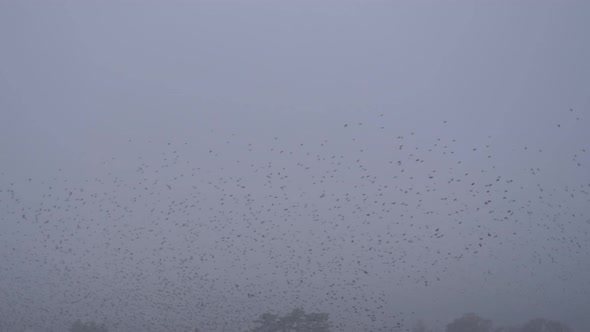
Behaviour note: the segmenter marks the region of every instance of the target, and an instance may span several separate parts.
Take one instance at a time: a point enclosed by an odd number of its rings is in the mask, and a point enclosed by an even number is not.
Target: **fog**
[[[463,313],[474,312],[493,321],[495,326],[519,325],[538,317],[565,322],[575,331],[590,331],[590,53],[590,3],[582,1],[488,2],[440,1],[9,1],[0,3],[0,331],[65,331],[76,320],[104,323],[110,331],[248,331],[261,313],[285,314],[294,308],[328,313],[335,331],[407,331],[420,319],[437,332]]]

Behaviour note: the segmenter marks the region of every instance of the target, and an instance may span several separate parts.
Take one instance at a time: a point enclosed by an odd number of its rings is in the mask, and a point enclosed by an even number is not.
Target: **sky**
[[[0,1],[0,322],[1,331],[20,331],[25,328],[63,330],[76,319],[106,323],[111,331],[245,331],[264,311],[283,315],[295,307],[329,313],[337,331],[390,331],[393,327],[408,328],[419,319],[440,330],[455,318],[472,311],[501,325],[518,325],[538,316],[563,321],[579,331],[590,331],[590,145],[590,39],[590,3],[581,1],[27,1]]]

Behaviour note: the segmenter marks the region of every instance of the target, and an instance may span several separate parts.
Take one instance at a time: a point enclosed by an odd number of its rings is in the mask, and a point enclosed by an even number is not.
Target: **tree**
[[[97,324],[94,322],[83,322],[79,320],[77,320],[70,326],[69,331],[70,332],[108,332],[108,330],[104,324]]]
[[[520,332],[571,332],[572,330],[566,325],[560,322],[556,321],[549,320],[541,318],[537,318],[539,319],[534,319],[526,323],[520,330]]]
[[[262,314],[258,319],[253,322],[258,325],[250,331],[252,332],[329,332],[331,325],[328,313],[312,313],[306,314],[304,310],[299,308],[297,308],[287,315],[282,317],[269,313]]]
[[[468,313],[461,317],[456,319],[450,323],[446,327],[446,332],[492,332],[492,325],[493,325],[491,320],[484,319],[473,313]]]
[[[504,326],[506,327],[499,327],[494,329],[494,332],[521,332],[520,327],[508,326]]]
[[[426,326],[422,320],[419,320],[416,324],[412,329],[412,332],[428,332],[430,331]]]

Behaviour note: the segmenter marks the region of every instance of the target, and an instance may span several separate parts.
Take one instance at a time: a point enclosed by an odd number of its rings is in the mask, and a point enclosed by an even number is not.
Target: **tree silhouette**
[[[492,321],[490,320],[484,319],[473,313],[468,313],[461,317],[456,319],[450,323],[446,327],[446,332],[492,332]]]
[[[528,322],[521,328],[520,332],[571,332],[572,330],[566,325],[560,322],[556,321],[549,320],[541,318],[537,318],[532,320]]]
[[[425,323],[421,320],[419,320],[414,326],[412,329],[412,332],[429,332],[430,330],[426,327]]]
[[[506,326],[502,327],[498,327],[494,329],[494,332],[521,332],[521,328],[520,327],[512,326]]]
[[[69,331],[70,332],[108,332],[108,330],[104,324],[97,324],[94,322],[83,322],[79,320],[77,320],[70,326]]]
[[[326,313],[312,313],[306,314],[304,310],[299,308],[297,308],[287,315],[282,317],[269,313],[264,313],[256,320],[253,322],[258,325],[250,331],[252,332],[329,332],[331,325],[329,321],[329,315]]]

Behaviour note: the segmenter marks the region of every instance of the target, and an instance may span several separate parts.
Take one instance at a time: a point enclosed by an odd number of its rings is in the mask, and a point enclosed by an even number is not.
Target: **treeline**
[[[473,313],[468,313],[459,318],[456,319],[446,325],[445,332],[574,332],[571,328],[562,322],[539,318],[531,320],[519,326],[503,326],[495,327],[492,321],[481,317]],[[437,332],[437,330],[428,328],[424,323],[420,321],[413,327],[412,332]]]
[[[270,313],[265,313],[261,315],[253,322],[255,326],[246,332],[337,332],[327,313],[306,313],[302,308],[296,308],[289,313],[283,316]],[[443,332],[574,332],[571,328],[562,322],[550,320],[542,318],[533,319],[518,326],[500,326],[496,327],[491,320],[483,318],[476,314],[472,313],[468,313],[458,318],[447,324],[444,328]],[[109,332],[106,325],[93,322],[83,322],[79,320],[72,323],[67,332]],[[420,321],[410,328],[401,326],[392,327],[391,331],[422,332],[442,332],[441,330],[428,327],[424,322]],[[194,328],[191,332],[207,332],[207,331]]]

